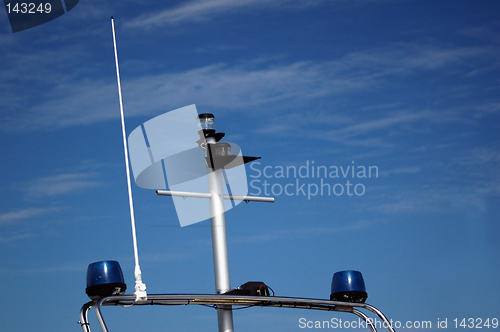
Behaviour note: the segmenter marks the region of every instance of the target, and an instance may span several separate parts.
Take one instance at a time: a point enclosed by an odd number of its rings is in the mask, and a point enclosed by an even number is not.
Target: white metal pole
[[[230,290],[230,281],[228,255],[226,227],[224,203],[224,193],[221,169],[214,170],[210,162],[207,165],[208,189],[211,196],[210,200],[211,222],[212,240],[214,263],[214,270],[216,289],[216,294],[221,294]],[[234,332],[233,322],[232,307],[228,305],[221,305],[217,307],[219,332]],[[214,137],[207,137],[206,151],[207,157],[211,160],[212,154],[210,146],[216,143]]]

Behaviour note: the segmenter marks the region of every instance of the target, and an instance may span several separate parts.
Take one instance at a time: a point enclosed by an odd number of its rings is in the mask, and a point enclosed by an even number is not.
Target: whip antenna
[[[121,120],[123,141],[124,147],[127,181],[130,211],[132,231],[135,262],[135,268],[134,272],[135,280],[135,291],[136,301],[143,301],[147,300],[146,286],[142,281],[142,275],[139,264],[138,250],[136,233],[134,211],[131,184],[128,150],[126,139],[126,134],[124,116],[122,96],[121,83],[120,79],[116,40],[114,22],[113,17],[111,17],[111,21],[112,29],[114,50],[116,69],[120,109]]]

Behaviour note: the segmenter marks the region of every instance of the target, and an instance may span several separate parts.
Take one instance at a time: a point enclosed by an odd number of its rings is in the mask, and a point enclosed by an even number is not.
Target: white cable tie
[[[136,290],[134,294],[136,297],[135,302],[142,302],[147,301],[147,297],[146,286],[144,283],[140,282],[136,282],[135,289]]]

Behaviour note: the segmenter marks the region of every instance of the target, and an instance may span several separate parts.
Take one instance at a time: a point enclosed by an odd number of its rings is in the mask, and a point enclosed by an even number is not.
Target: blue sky
[[[278,193],[280,188],[328,184],[346,188],[347,180],[364,194],[318,194],[309,197],[296,190],[274,195],[277,202],[241,204],[227,213],[231,281],[233,288],[253,279],[266,282],[278,295],[329,299],[331,278],[335,271],[354,269],[363,272],[368,293],[368,301],[396,321],[427,321],[448,320],[448,329],[454,329],[454,318],[499,319],[500,236],[500,133],[500,2],[491,1],[360,0],[356,1],[218,0],[194,1],[81,1],[72,11],[48,23],[13,35],[6,14],[0,14],[0,134],[1,138],[0,277],[3,286],[0,316],[3,331],[80,331],[77,318],[81,305],[88,300],[85,291],[86,268],[90,262],[113,259],[121,263],[130,294],[133,290],[133,254],[110,20],[115,18],[127,133],[146,121],[165,112],[196,103],[197,111],[215,113],[216,129],[226,133],[226,140],[238,144],[246,155],[263,157],[251,168],[246,165],[251,194],[264,187],[264,181]],[[209,220],[181,229],[171,199],[133,185],[142,273],[149,293],[213,293],[214,283]],[[209,308],[105,308],[111,331],[217,330],[216,312]],[[357,316],[301,310],[254,308],[235,312],[235,331],[300,331],[299,319],[316,320],[342,319],[357,320]],[[326,178],[278,177],[274,173],[279,167],[313,165],[322,167],[377,166],[378,176]],[[99,329],[92,310],[89,314],[93,331]],[[269,179],[260,174],[267,167]]]

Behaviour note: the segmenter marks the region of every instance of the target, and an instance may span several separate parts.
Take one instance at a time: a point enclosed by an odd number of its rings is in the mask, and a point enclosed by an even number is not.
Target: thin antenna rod
[[[128,149],[126,141],[126,135],[123,106],[121,83],[120,77],[116,41],[115,30],[113,17],[111,17],[111,21],[112,29],[114,50],[116,69],[118,88],[120,109],[122,130],[125,158],[127,181],[130,211],[132,231],[135,262],[135,269],[134,273],[135,277],[135,289],[136,301],[143,301],[147,299],[146,286],[142,281],[142,275],[139,264],[138,250],[136,232],[134,211],[132,194],[129,162]]]

